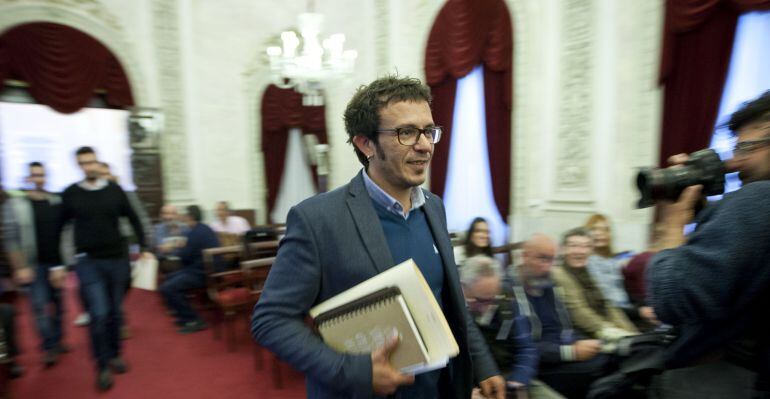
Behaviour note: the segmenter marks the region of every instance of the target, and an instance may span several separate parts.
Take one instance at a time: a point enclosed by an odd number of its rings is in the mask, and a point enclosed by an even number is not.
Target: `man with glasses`
[[[672,368],[683,367],[665,372],[656,382],[658,396],[665,398],[694,397],[754,397],[752,391],[760,395],[770,395],[770,322],[766,314],[770,306],[770,91],[743,106],[731,116],[728,126],[737,138],[733,159],[727,162],[728,169],[738,171],[743,187],[725,195],[722,200],[708,206],[694,218],[694,206],[700,199],[701,186],[687,187],[677,202],[664,209],[662,244],[663,250],[654,256],[647,267],[647,280],[650,303],[661,321],[678,327],[680,335],[668,352],[668,366]],[[683,233],[684,225],[697,222],[697,228],[686,238]],[[671,163],[679,164],[686,160],[686,154],[670,158]]]
[[[528,317],[533,338],[540,358],[538,378],[549,386],[568,398],[581,398],[586,396],[590,384],[596,379],[611,372],[610,356],[600,353],[601,341],[597,339],[589,339],[574,331],[570,317],[562,300],[563,293],[556,287],[551,277],[551,270],[556,259],[557,245],[550,237],[542,234],[536,234],[524,243],[522,250],[522,263],[518,266],[513,290],[522,314]]]
[[[465,306],[447,229],[444,206],[438,197],[420,187],[425,181],[434,146],[441,138],[441,128],[434,123],[429,104],[430,90],[414,78],[385,77],[359,89],[347,106],[345,120],[348,136],[364,169],[346,185],[334,191],[318,195],[292,208],[288,215],[286,233],[252,319],[252,332],[257,341],[306,374],[308,398],[351,398],[392,395],[404,398],[469,398],[476,379],[485,395],[503,399],[506,385]],[[445,368],[414,376],[404,374],[389,365],[388,357],[399,342],[394,338],[370,354],[356,355],[339,353],[327,346],[305,325],[304,318],[311,307],[409,258],[414,259],[443,310],[461,351]]]

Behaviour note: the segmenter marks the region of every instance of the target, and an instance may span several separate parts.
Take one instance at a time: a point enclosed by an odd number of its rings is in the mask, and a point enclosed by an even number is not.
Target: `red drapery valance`
[[[0,83],[6,79],[16,79],[29,83],[29,92],[36,101],[49,106],[61,113],[73,113],[86,106],[99,88],[106,91],[105,97],[108,104],[115,107],[128,107],[134,104],[133,98],[129,82],[117,58],[101,43],[87,34],[67,26],[53,23],[38,22],[19,25],[5,32],[0,38]]]
[[[302,106],[302,95],[291,89],[282,89],[274,85],[269,85],[263,95],[261,107],[262,129],[262,149],[264,156],[268,191],[267,196],[267,214],[269,218],[275,204],[283,175],[285,159],[288,141],[288,131],[292,128],[300,128],[304,134],[316,134],[319,143],[328,143],[325,119],[325,106]],[[313,176],[316,177],[316,168],[312,167]],[[317,185],[317,179],[313,180]]]
[[[679,153],[688,153],[708,146],[712,135],[729,66],[737,21],[740,13],[770,9],[770,0],[667,0],[659,81],[665,88],[659,163],[663,166],[669,156]]]
[[[449,0],[440,11],[430,33],[426,50],[425,70],[427,83],[432,88],[433,100],[432,109],[435,122],[444,127],[445,134],[434,150],[431,172],[431,191],[443,196],[445,186],[457,80],[471,72],[473,68],[481,64],[484,66],[484,84],[487,130],[487,143],[494,197],[499,211],[505,220],[510,206],[511,162],[512,59],[513,50],[512,27],[508,9],[503,0]]]

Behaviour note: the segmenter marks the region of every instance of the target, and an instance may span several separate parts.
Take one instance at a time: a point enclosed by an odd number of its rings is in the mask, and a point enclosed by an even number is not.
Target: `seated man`
[[[166,253],[172,253],[180,258],[182,265],[182,269],[169,275],[161,285],[159,290],[169,306],[175,314],[176,324],[181,327],[178,331],[183,334],[191,333],[205,329],[206,325],[188,302],[185,296],[186,291],[193,289],[205,287],[206,279],[203,262],[203,249],[219,247],[219,242],[215,233],[206,225],[201,223],[202,217],[200,208],[195,205],[187,206],[186,214],[183,218],[189,229],[184,242],[175,242],[164,245],[162,251]]]
[[[189,229],[180,219],[176,206],[171,204],[167,204],[161,207],[160,216],[161,221],[153,226],[152,249],[157,253],[162,245],[171,241],[176,241],[177,239],[186,235]]]
[[[242,235],[251,229],[251,227],[248,221],[242,217],[233,215],[229,207],[228,202],[224,201],[217,202],[216,211],[216,220],[210,224],[211,228],[218,233],[225,233],[237,235]]]
[[[167,204],[161,207],[160,216],[161,221],[153,226],[152,245],[152,251],[156,256],[159,262],[160,271],[164,273],[169,273],[178,270],[180,266],[178,258],[161,251],[161,248],[166,244],[172,244],[175,242],[182,242],[189,230],[188,228],[180,219],[176,206],[171,204]]]
[[[554,241],[545,235],[535,234],[523,245],[522,264],[517,267],[517,278],[514,284],[514,293],[523,314],[527,316],[532,327],[532,336],[539,353],[540,361],[538,378],[563,395],[570,398],[580,398],[585,397],[592,382],[612,371],[610,356],[600,353],[601,341],[594,339],[585,339],[573,331],[569,315],[556,290],[550,276],[557,249]]]
[[[470,314],[474,319],[506,381],[508,391],[525,391],[536,372],[537,360],[537,352],[532,342],[525,318],[520,315],[511,296],[504,293],[501,275],[501,268],[496,259],[481,255],[466,259],[465,264],[460,270],[460,279]]]
[[[597,338],[612,341],[624,336],[633,334],[638,332],[636,328],[622,311],[605,298],[601,290],[586,268],[588,262],[588,258],[592,252],[592,239],[589,232],[583,228],[576,228],[565,233],[563,241],[563,264],[553,269],[551,276],[556,285],[562,288],[564,293],[564,302],[575,326],[580,332],[588,337]]]

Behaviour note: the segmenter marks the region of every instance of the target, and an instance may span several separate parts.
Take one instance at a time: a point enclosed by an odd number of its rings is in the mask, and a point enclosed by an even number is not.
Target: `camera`
[[[637,205],[639,209],[651,206],[661,200],[677,200],[684,189],[689,186],[696,185],[703,185],[703,194],[708,196],[722,194],[724,190],[726,168],[718,155],[713,149],[705,149],[690,154],[689,158],[684,164],[665,168],[643,168],[638,172],[636,183],[641,196]]]

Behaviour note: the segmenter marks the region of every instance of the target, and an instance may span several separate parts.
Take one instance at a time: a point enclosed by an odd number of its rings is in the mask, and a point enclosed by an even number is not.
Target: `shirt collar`
[[[412,187],[410,195],[411,203],[411,208],[405,215],[403,211],[405,206],[387,193],[370,178],[366,170],[362,172],[365,186],[369,196],[375,202],[388,210],[388,211],[407,219],[411,212],[412,211],[423,206],[426,201],[425,195],[419,186]]]
[[[99,190],[107,186],[108,184],[108,180],[104,178],[98,178],[93,184],[89,183],[86,179],[77,184],[82,188],[89,191],[94,191]]]

